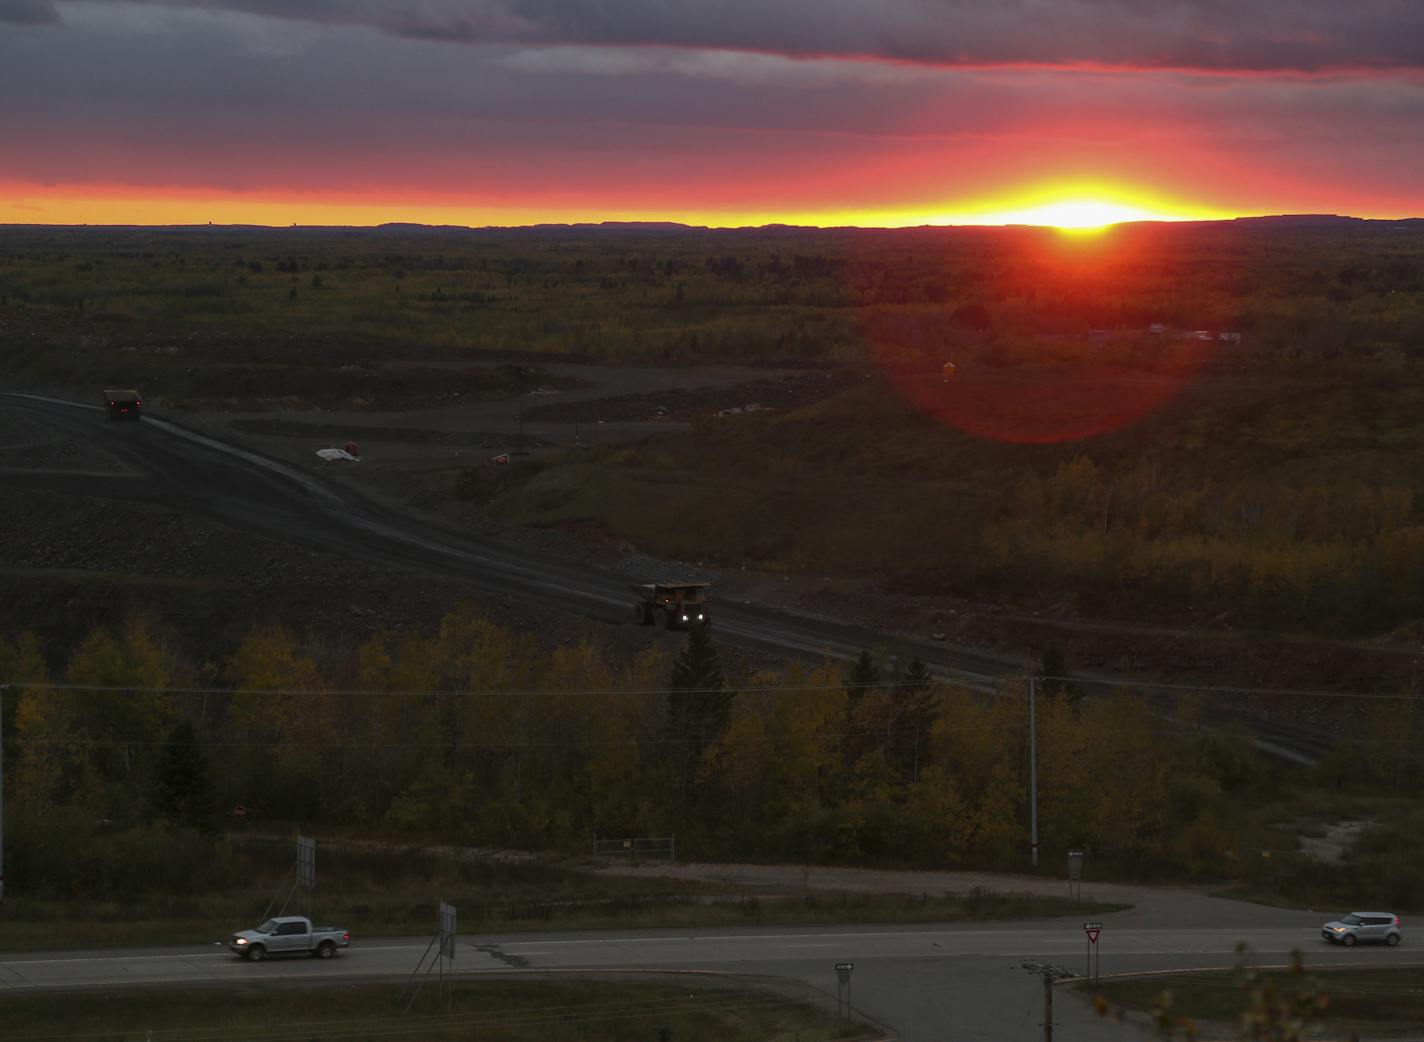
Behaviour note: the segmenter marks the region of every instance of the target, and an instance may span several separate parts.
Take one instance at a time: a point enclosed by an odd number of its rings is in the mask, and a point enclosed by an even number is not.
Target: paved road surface
[[[803,981],[833,996],[836,961],[854,961],[853,1000],[857,1010],[910,1042],[1026,1042],[1041,1038],[1042,991],[1037,979],[1016,966],[1023,959],[1043,960],[1083,972],[1085,941],[1079,923],[1056,921],[988,925],[678,930],[462,937],[455,966],[461,975],[598,970],[700,971],[775,976]],[[429,938],[361,940],[358,934],[351,950],[328,962],[299,957],[250,964],[215,946],[0,957],[0,991],[207,983],[252,985],[399,977],[410,972],[426,948]],[[1217,902],[1220,925],[1134,926],[1135,918],[1166,922],[1201,913],[1169,895],[1158,906],[1104,917],[1102,972],[1230,966],[1237,941],[1247,941],[1261,964],[1281,964],[1293,947],[1304,948],[1312,965],[1386,966],[1414,962],[1407,948],[1324,949],[1317,937],[1321,915]],[[1054,1009],[1059,1039],[1132,1040],[1143,1038],[1139,1028],[1100,1021],[1080,998],[1061,990]]]

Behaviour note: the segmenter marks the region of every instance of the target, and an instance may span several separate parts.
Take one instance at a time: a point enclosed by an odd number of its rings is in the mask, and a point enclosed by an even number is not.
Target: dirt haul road
[[[0,410],[20,412],[26,420],[52,428],[56,434],[93,447],[94,455],[121,463],[110,472],[81,472],[40,467],[2,468],[6,484],[87,496],[157,503],[315,550],[456,580],[479,592],[507,596],[608,622],[631,622],[632,597],[625,578],[586,564],[548,558],[483,540],[426,519],[415,519],[309,474],[294,466],[149,415],[139,424],[110,424],[99,407],[39,396],[0,394]],[[717,640],[754,651],[849,660],[884,641],[885,636],[847,625],[786,613],[755,604],[718,601],[714,605]],[[895,644],[903,653],[918,655],[939,674],[988,691],[998,676],[1023,671],[1021,662],[964,649],[897,638]]]
[[[312,550],[453,581],[472,590],[612,623],[632,622],[632,596],[627,589],[628,578],[597,567],[508,546],[426,518],[415,518],[310,474],[295,466],[150,415],[138,424],[111,424],[100,407],[40,396],[0,393],[0,408],[71,443],[89,447],[103,467],[95,470],[44,466],[8,467],[0,457],[0,478],[9,487],[29,487],[96,498],[123,499],[154,503]],[[756,652],[851,661],[865,649],[890,644],[901,656],[922,658],[934,675],[992,694],[999,678],[1027,671],[1024,662],[982,651],[800,615],[749,601],[713,600],[714,631],[719,642]],[[1267,716],[1238,704],[1225,688],[1223,698],[1201,708],[1200,723],[1240,727],[1255,735],[1257,747],[1275,756],[1300,763],[1315,763],[1337,740],[1295,720],[1288,707]],[[1083,675],[1085,681],[1126,679]]]

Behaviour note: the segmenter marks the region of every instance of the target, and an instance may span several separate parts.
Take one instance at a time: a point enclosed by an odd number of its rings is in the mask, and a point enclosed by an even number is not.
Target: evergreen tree
[[[724,680],[716,650],[705,627],[690,629],[687,644],[674,663],[669,685],[668,706],[669,732],[676,745],[678,764],[685,799],[697,767],[706,751],[724,732],[730,715],[731,697],[723,690]]]
[[[1068,679],[1070,674],[1064,653],[1056,644],[1050,644],[1044,650],[1040,666],[1040,693],[1049,697],[1061,697],[1071,702],[1081,697],[1081,693]]]
[[[853,700],[879,684],[881,679],[879,667],[868,650],[863,650],[851,668],[847,678],[847,686]]]
[[[162,750],[156,781],[156,801],[160,812],[173,823],[189,827],[204,828],[208,826],[214,803],[213,790],[206,757],[198,746],[196,733],[190,722],[183,719],[173,728]]]
[[[909,694],[923,691],[928,689],[933,681],[932,677],[923,661],[916,656],[912,661],[901,683],[901,690]]]
[[[918,781],[923,743],[927,741],[935,716],[935,698],[931,691],[933,679],[923,660],[915,657],[896,689],[897,712],[894,739],[892,743],[893,759],[903,776],[911,782]]]
[[[676,691],[721,690],[724,683],[722,672],[715,648],[705,627],[698,627],[689,631],[688,642],[673,666],[670,686]]]

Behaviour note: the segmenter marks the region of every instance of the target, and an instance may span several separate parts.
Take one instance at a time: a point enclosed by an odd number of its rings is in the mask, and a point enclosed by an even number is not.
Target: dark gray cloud
[[[577,196],[605,206],[636,197],[643,212],[685,213],[692,209],[791,213],[977,197],[1000,186],[1076,178],[1145,184],[1186,199],[1220,195],[1236,208],[1418,214],[1424,154],[1424,78],[1416,76],[1261,76],[998,67],[987,69],[847,60],[799,61],[763,49],[619,45],[610,33],[585,44],[556,42],[574,34],[528,4],[478,9],[471,3],[383,4],[370,0],[283,0],[231,0],[195,4],[60,1],[63,30],[0,31],[0,127],[6,128],[1,180],[35,189],[10,189],[11,198],[42,199],[42,185],[112,185],[241,193],[345,194],[395,205],[414,197],[528,206],[531,220]],[[433,44],[434,17],[458,7],[465,21],[455,44]],[[1119,0],[1123,11],[1163,10],[1162,6]],[[475,25],[507,25],[485,40]],[[886,9],[908,19],[906,3]]]
[[[42,25],[58,23],[59,15],[52,0],[0,0],[0,24],[25,25]]]
[[[401,37],[479,43],[508,42],[687,47],[754,51],[802,57],[843,56],[938,65],[1090,65],[1235,71],[1424,70],[1424,3],[1419,0],[929,0],[627,0],[600,3],[587,0],[135,0],[175,7],[230,11],[323,24],[359,25]],[[18,0],[20,6],[49,6],[36,0]]]

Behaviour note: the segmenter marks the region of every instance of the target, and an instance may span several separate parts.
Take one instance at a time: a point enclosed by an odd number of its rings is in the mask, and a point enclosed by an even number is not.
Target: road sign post
[[[448,1010],[452,1004],[457,922],[456,907],[441,900],[438,905],[438,917],[437,934],[433,937],[420,957],[410,977],[403,986],[396,1000],[402,1008],[402,1016],[409,1013],[425,980],[433,971],[437,976],[439,989],[444,994]]]
[[[1087,945],[1085,952],[1085,977],[1089,979],[1096,979],[1100,974],[1100,959],[1101,949],[1098,943],[1103,927],[1102,922],[1089,922],[1083,924]],[[1098,972],[1094,972],[1094,954],[1095,950],[1097,956],[1096,960]]]
[[[1037,869],[1039,861],[1037,787],[1036,718],[1035,705],[1036,699],[1037,677],[1032,676],[1028,678],[1029,727],[1030,822],[1031,867]]]
[[[439,906],[439,943],[442,980],[448,1009],[452,1003],[457,924],[457,908],[441,900]]]
[[[835,965],[838,978],[838,1016],[841,1012],[843,1003],[845,1021],[851,1019],[851,975],[855,965],[850,962],[842,962]]]
[[[312,897],[315,888],[316,868],[316,844],[313,838],[298,836],[297,883],[306,890],[307,898],[307,916],[311,917]]]
[[[1082,900],[1082,865],[1084,854],[1083,850],[1071,850],[1067,852],[1068,864],[1068,875],[1070,898]]]

